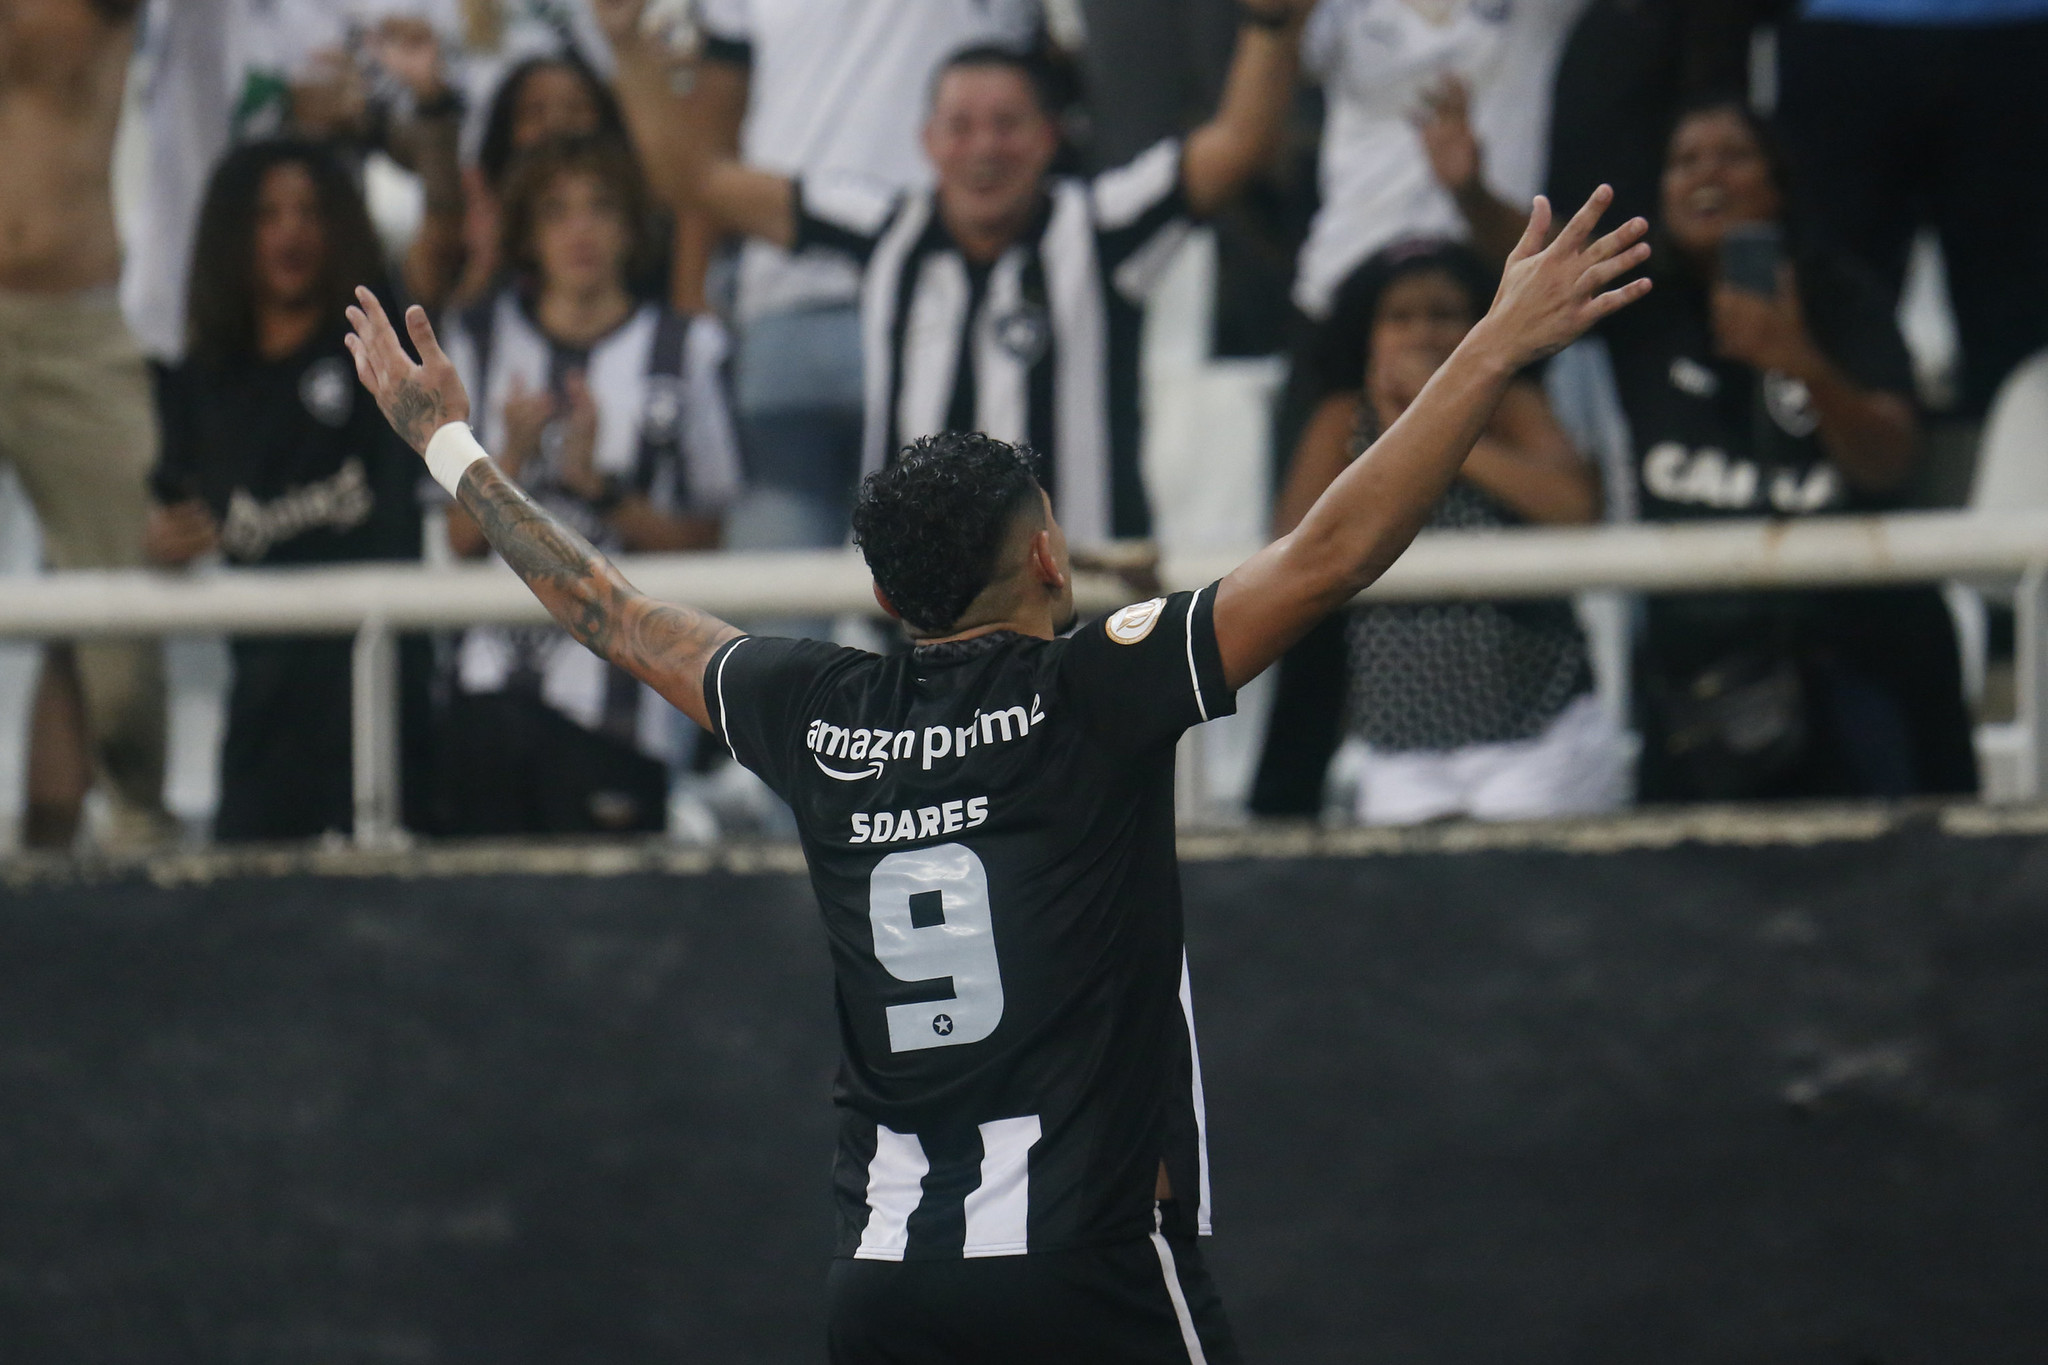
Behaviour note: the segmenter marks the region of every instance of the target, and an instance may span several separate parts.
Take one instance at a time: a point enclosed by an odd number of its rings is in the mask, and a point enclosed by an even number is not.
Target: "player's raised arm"
[[[642,680],[701,725],[711,728],[701,686],[705,666],[719,646],[742,632],[707,613],[658,601],[639,592],[584,538],[531,500],[483,454],[468,431],[469,401],[456,370],[439,345],[423,309],[409,309],[405,323],[422,360],[416,364],[406,352],[377,299],[366,289],[357,289],[358,305],[347,310],[354,334],[345,338],[360,378],[399,435],[426,458],[431,471],[454,491],[491,543],[563,627],[583,645]]]
[[[1509,258],[1494,304],[1424,387],[1414,403],[1328,487],[1295,528],[1233,571],[1220,585],[1215,600],[1215,630],[1227,681],[1235,689],[1260,674],[1319,619],[1370,585],[1405,550],[1456,476],[1513,376],[1531,363],[1564,347],[1604,317],[1649,292],[1646,278],[1610,290],[1608,286],[1647,259],[1646,223],[1638,217],[1595,241],[1592,231],[1613,193],[1602,185],[1547,249],[1542,246],[1552,218],[1547,200],[1538,198],[1523,237]]]

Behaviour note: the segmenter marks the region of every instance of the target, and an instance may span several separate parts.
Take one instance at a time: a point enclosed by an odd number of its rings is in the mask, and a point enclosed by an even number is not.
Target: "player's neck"
[[[917,639],[915,643],[920,646],[956,643],[998,633],[1006,632],[1048,640],[1057,637],[1052,606],[1049,602],[1022,605],[1020,609],[1005,614],[1004,618],[959,627],[949,634]]]
[[[945,633],[917,639],[918,645],[954,643],[1005,631],[1047,640],[1055,639],[1063,627],[1063,618],[1071,614],[1071,603],[1065,594],[1067,580],[1063,546],[1056,540],[1049,501],[1041,491],[1044,520],[1020,516],[1012,524],[998,562],[1003,566]]]

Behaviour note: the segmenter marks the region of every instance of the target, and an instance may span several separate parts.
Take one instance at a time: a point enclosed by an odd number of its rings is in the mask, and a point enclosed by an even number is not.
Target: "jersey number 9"
[[[994,1032],[1003,1014],[1004,998],[994,938],[986,869],[974,852],[961,844],[950,843],[930,848],[893,853],[880,860],[870,877],[870,914],[877,960],[896,979],[909,983],[928,983],[951,977],[951,998],[886,1007],[891,1051],[902,1052],[978,1042]]]

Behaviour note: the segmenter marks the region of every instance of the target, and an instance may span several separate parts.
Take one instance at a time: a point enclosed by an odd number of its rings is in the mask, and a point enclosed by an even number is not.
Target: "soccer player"
[[[467,430],[468,397],[420,309],[405,318],[423,363],[415,364],[368,290],[349,312],[357,370],[387,415],[561,623],[591,650],[638,676],[722,740],[794,807],[834,958],[843,1053],[838,1083],[837,1254],[829,1281],[831,1358],[836,1362],[1229,1362],[1239,1355],[1194,1241],[1210,1221],[1202,1095],[1183,946],[1172,807],[1175,740],[1190,726],[1232,711],[1235,694],[1320,618],[1370,584],[1403,550],[1455,476],[1513,376],[1650,288],[1642,278],[1610,288],[1649,255],[1641,218],[1592,239],[1611,192],[1603,186],[1546,249],[1551,210],[1539,198],[1491,308],[1387,432],[1336,478],[1296,528],[1215,584],[1130,606],[1067,636],[1074,613],[1066,543],[1026,453],[980,434],[928,437],[864,484],[853,520],[882,607],[905,622],[917,646],[887,658],[816,641],[751,637],[699,610],[652,600],[497,470]]]

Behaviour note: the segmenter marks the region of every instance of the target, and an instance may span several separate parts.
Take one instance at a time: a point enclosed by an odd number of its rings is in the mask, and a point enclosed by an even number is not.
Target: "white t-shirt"
[[[199,212],[213,167],[234,140],[279,132],[286,112],[290,76],[310,49],[293,40],[302,23],[324,27],[324,14],[308,0],[152,0],[144,12],[136,72],[141,81],[133,113],[141,120],[148,148],[136,194],[124,223],[127,235],[121,297],[129,327],[147,353],[174,362],[183,352],[187,279]]]
[[[894,189],[922,188],[932,179],[920,145],[932,75],[944,58],[964,47],[991,42],[1022,47],[1039,23],[1039,0],[699,0],[699,22],[711,39],[750,45],[752,57],[749,106],[743,130],[742,156],[749,164],[793,177],[845,175]],[[823,305],[851,303],[859,296],[859,272],[841,255],[820,250],[794,254],[750,240],[741,259],[738,312],[742,320]]]
[[[1323,316],[1338,285],[1362,261],[1388,243],[1419,234],[1463,238],[1469,230],[1450,195],[1436,183],[1414,122],[1424,94],[1449,72],[1461,77],[1471,92],[1471,116],[1489,190],[1509,204],[1525,207],[1542,184],[1555,67],[1564,39],[1588,0],[1324,0],[1310,19],[1303,40],[1304,67],[1326,88],[1327,114],[1320,156],[1321,205],[1299,259],[1294,301],[1313,318]]]
[[[148,154],[127,222],[121,298],[128,326],[149,355],[172,362],[183,353],[186,293],[198,216],[213,169],[231,145],[277,134],[286,127],[290,86],[318,50],[344,46],[350,33],[392,15],[424,17],[440,31],[452,50],[458,15],[455,0],[150,0],[142,22],[135,115],[143,122]]]

